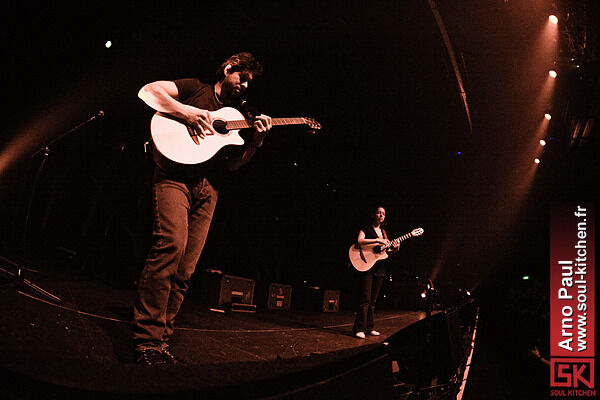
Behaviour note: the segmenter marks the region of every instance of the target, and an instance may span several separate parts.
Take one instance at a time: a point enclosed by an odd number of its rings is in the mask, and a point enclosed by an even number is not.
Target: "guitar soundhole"
[[[217,133],[224,135],[227,134],[226,121],[220,120],[214,120],[213,123],[213,127]]]

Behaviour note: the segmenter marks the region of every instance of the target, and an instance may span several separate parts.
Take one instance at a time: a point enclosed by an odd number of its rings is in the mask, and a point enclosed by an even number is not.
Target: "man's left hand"
[[[256,131],[252,139],[252,143],[254,147],[260,147],[264,139],[272,127],[272,118],[263,114],[256,116],[253,125]]]

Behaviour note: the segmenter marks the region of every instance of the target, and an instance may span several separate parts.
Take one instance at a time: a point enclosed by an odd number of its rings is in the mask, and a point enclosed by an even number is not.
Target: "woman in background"
[[[377,299],[385,277],[387,272],[387,266],[388,260],[378,260],[372,268],[364,272],[358,272],[359,276],[359,304],[353,328],[354,336],[361,339],[365,339],[367,334],[378,337],[380,333],[374,329],[374,311]],[[385,228],[385,222],[386,212],[383,206],[379,206],[372,210],[371,219],[371,223],[362,227],[358,234],[357,242],[357,246],[378,244],[384,246],[389,247],[387,251],[391,253],[397,251],[399,247],[399,242],[390,242],[388,234]]]

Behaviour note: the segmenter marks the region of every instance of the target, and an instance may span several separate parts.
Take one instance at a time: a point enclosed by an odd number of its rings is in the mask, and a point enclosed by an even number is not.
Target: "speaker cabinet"
[[[340,291],[336,290],[324,290],[323,301],[323,309],[322,307],[323,312],[338,312],[339,310],[340,295]]]
[[[255,281],[251,279],[224,274],[220,271],[216,270],[205,270],[204,289],[205,294],[208,298],[208,302],[211,307],[231,307],[232,304],[253,304]]]
[[[267,305],[268,309],[272,309],[289,310],[291,305],[292,287],[291,285],[287,285],[275,283],[271,283],[269,286],[269,293],[267,301]]]

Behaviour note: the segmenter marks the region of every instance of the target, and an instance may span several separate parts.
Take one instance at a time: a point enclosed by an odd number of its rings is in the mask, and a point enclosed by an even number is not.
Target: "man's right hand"
[[[191,106],[185,104],[185,120],[199,137],[203,138],[207,135],[212,135],[216,134],[212,125],[212,118],[209,111]]]
[[[172,81],[157,81],[145,85],[140,90],[138,95],[144,102],[157,111],[169,114],[175,117],[183,120],[193,129],[195,134],[202,138],[208,135],[217,134],[212,127],[212,118],[207,110],[184,104],[178,101],[179,95],[176,84]]]

